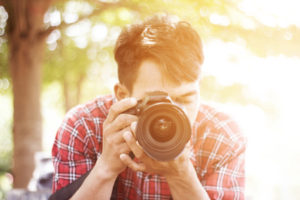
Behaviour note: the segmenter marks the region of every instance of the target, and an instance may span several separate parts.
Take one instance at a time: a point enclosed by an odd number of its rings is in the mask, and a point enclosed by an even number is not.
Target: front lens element
[[[156,117],[150,124],[150,133],[153,138],[159,142],[165,142],[169,140],[174,137],[176,130],[176,125],[172,119],[166,116],[158,116],[160,117]]]

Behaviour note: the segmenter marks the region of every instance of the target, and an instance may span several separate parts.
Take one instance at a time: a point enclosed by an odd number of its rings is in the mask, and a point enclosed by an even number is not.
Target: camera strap
[[[70,184],[63,188],[59,190],[52,194],[49,198],[49,200],[66,200],[71,198],[80,187],[85,179],[89,175],[90,171],[87,172],[79,178]]]
[[[49,198],[49,200],[67,200],[71,198],[76,192],[80,187],[86,178],[89,174],[91,170],[87,172],[79,178],[70,184],[52,194]],[[110,199],[113,200],[117,199],[117,189],[118,181],[119,177],[117,177],[114,184],[112,194]]]

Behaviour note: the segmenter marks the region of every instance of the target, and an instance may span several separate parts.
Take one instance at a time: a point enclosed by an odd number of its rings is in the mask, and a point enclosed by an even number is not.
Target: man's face
[[[191,123],[194,123],[200,103],[199,90],[199,81],[189,82],[184,82],[178,85],[168,80],[168,78],[162,74],[157,63],[151,60],[146,60],[141,63],[136,81],[133,86],[131,96],[141,100],[145,96],[147,92],[158,91],[163,91],[167,93],[175,103],[181,106],[186,112],[189,119]],[[172,76],[172,74],[169,75]]]

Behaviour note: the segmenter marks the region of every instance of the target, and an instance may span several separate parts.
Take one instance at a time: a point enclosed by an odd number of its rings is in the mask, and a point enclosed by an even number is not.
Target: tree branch
[[[97,4],[96,5],[100,7],[96,9],[91,13],[87,15],[81,16],[80,16],[78,20],[72,23],[66,23],[64,22],[57,26],[51,27],[50,27],[47,29],[40,32],[39,36],[42,37],[46,37],[53,31],[57,29],[64,29],[72,25],[79,23],[79,22],[92,17],[98,15],[102,12],[109,9],[121,7],[125,7],[129,8],[133,10],[139,10],[139,8],[138,6],[131,3],[127,3],[129,2],[125,0],[114,3],[101,2],[93,0],[92,2]]]

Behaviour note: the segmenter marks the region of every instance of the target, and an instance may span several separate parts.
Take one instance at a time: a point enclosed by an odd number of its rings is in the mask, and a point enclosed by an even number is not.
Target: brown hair
[[[137,77],[138,70],[141,62],[147,59],[152,59],[158,63],[161,67],[162,73],[166,74],[171,81],[178,84],[184,81],[189,82],[194,81],[199,77],[200,73],[201,65],[204,59],[203,55],[201,39],[197,33],[188,22],[182,21],[173,22],[171,16],[155,16],[140,24],[135,24],[124,28],[117,41],[114,52],[118,67],[118,75],[119,81],[123,84],[131,91],[134,83]]]

